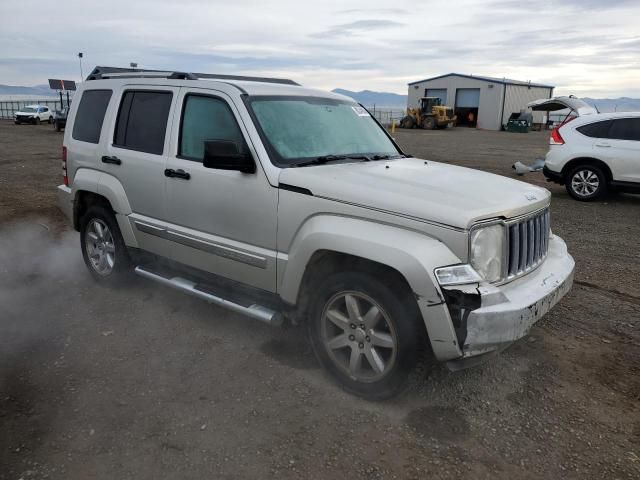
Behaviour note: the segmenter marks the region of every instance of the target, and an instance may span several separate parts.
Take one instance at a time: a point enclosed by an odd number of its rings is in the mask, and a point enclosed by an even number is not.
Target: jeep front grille
[[[534,269],[543,262],[547,255],[550,229],[550,216],[549,207],[530,216],[507,223],[507,254],[506,277],[507,281],[529,272]]]

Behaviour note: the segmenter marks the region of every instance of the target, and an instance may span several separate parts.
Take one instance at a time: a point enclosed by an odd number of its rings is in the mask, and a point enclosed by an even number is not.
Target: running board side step
[[[190,280],[177,276],[169,278],[147,270],[140,266],[135,267],[135,273],[140,276],[181,291],[232,311],[243,314],[273,326],[281,326],[283,322],[283,318],[281,314],[269,308],[255,304],[244,306],[221,297],[212,292],[207,290]]]

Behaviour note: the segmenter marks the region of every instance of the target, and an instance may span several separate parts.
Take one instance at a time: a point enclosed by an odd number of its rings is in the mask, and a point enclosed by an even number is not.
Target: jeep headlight
[[[477,272],[488,282],[496,282],[502,278],[503,269],[504,247],[504,226],[499,224],[472,229],[470,241],[470,263]]]

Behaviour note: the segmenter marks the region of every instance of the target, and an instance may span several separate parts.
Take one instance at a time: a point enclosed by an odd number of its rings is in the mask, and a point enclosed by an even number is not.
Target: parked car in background
[[[28,105],[14,113],[14,120],[16,124],[26,123],[39,124],[43,122],[53,123],[53,112],[48,107],[39,105]]]
[[[543,173],[550,180],[564,185],[571,196],[579,201],[589,201],[599,198],[609,190],[635,193],[640,193],[640,113],[618,112],[616,113],[593,114],[569,118],[563,123],[552,130],[550,140],[550,149],[545,158]]]
[[[305,327],[318,360],[347,391],[372,399],[386,398],[401,390],[423,347],[431,348],[435,358],[457,370],[477,363],[519,339],[571,289],[575,264],[562,239],[551,233],[550,191],[501,176],[406,156],[382,126],[362,107],[346,96],[301,87],[290,80],[212,76],[180,72],[137,72],[110,76],[107,67],[100,67],[105,73],[95,74],[80,86],[70,111],[62,149],[63,185],[58,186],[58,203],[80,235],[80,245],[87,268],[97,281],[117,286],[130,272],[275,326],[286,320]]]

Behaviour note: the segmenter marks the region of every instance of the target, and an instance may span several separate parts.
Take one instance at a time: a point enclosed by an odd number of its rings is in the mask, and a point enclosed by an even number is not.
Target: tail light
[[[62,164],[63,178],[63,182],[65,186],[68,186],[69,184],[67,173],[67,150],[66,146],[62,146]]]
[[[572,115],[566,117],[566,119],[552,130],[549,142],[550,145],[563,145],[565,142],[560,133],[559,129],[577,117]]]
[[[556,127],[552,130],[549,142],[550,145],[562,145],[565,143],[563,138],[562,137],[559,132],[559,127]]]

